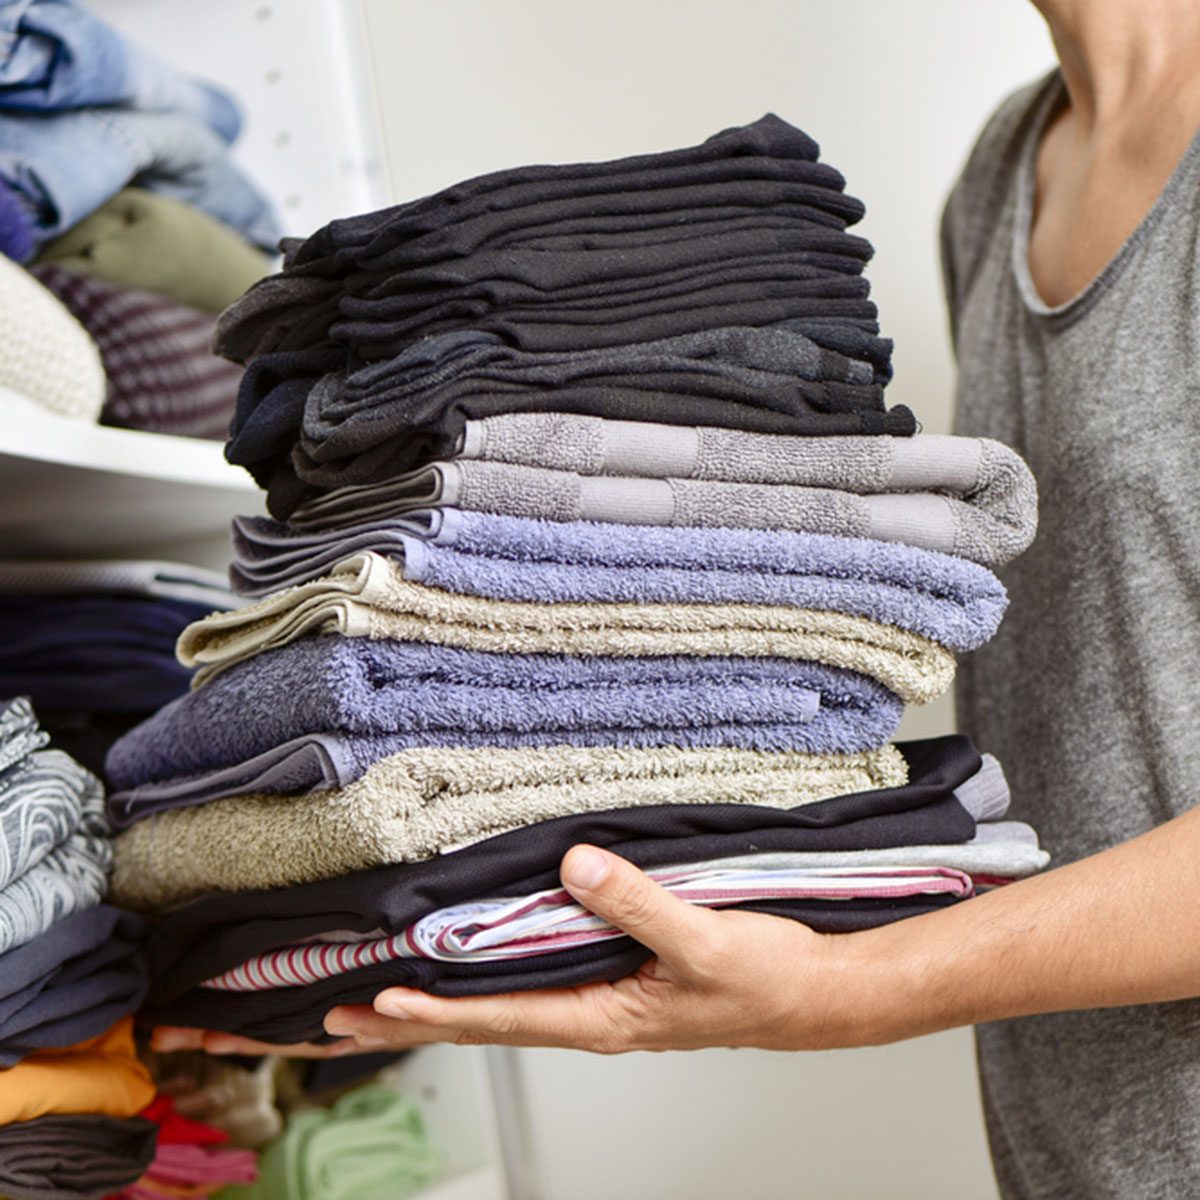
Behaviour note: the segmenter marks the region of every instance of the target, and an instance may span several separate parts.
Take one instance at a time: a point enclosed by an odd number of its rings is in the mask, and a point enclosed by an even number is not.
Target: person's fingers
[[[563,859],[560,872],[563,885],[585,908],[626,932],[653,951],[662,962],[679,971],[686,972],[697,964],[713,942],[716,926],[714,915],[674,896],[625,859],[587,844],[574,846]]]
[[[593,985],[575,989],[560,989],[519,994],[445,999],[410,989],[394,988],[380,993],[373,1004],[377,1015],[374,1020],[358,1013],[330,1025],[331,1029],[361,1036],[391,1038],[400,1022],[432,1040],[471,1043],[579,1047],[610,1052],[632,1047],[631,1030],[616,1018],[616,1011],[602,1001],[602,995],[613,991],[608,985]]]
[[[452,1034],[448,1038],[444,1031],[426,1026],[381,1018],[371,1006],[340,1006],[327,1013],[324,1022],[326,1032],[334,1036],[353,1039],[363,1051],[388,1048],[403,1049],[454,1039]]]
[[[202,1049],[205,1030],[194,1028],[160,1026],[151,1031],[150,1045],[152,1050],[162,1053]]]
[[[218,1032],[204,1033],[202,1048],[205,1052],[216,1055],[244,1055],[253,1056],[274,1055],[288,1057],[320,1059],[338,1057],[348,1054],[365,1052],[365,1048],[350,1038],[327,1044],[302,1043],[288,1044],[273,1044]]]

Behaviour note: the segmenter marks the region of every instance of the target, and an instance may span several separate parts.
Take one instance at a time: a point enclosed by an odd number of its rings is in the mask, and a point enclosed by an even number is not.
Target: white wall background
[[[869,210],[860,229],[878,248],[869,272],[884,331],[897,341],[891,400],[911,405],[931,432],[948,431],[953,374],[942,309],[935,231],[942,200],[979,126],[1003,95],[1048,67],[1052,53],[1040,19],[1024,0],[611,0],[587,4],[569,0],[457,0],[453,3],[364,0],[393,197],[414,197],[474,174],[522,162],[605,158],[681,146],[772,110],[813,134]],[[790,1056],[745,1051],[600,1059],[559,1052],[525,1052],[521,1058],[546,1196],[556,1200],[773,1198],[979,1200],[994,1196],[978,1107],[969,1033],[958,1031],[907,1045],[848,1053]],[[950,729],[951,707],[944,702],[907,719],[904,732],[912,736]]]

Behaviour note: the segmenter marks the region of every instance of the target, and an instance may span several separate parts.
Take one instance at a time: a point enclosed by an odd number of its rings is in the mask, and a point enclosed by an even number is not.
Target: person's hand
[[[376,1049],[349,1036],[330,1043],[310,1043],[278,1044],[264,1042],[218,1031],[186,1027],[158,1026],[151,1031],[150,1049],[162,1053],[194,1050],[214,1055],[277,1056],[296,1058],[323,1059],[370,1052]],[[409,1048],[440,1040],[414,1026],[406,1042],[399,1033],[388,1043],[391,1048]]]
[[[703,909],[676,898],[622,858],[590,846],[575,846],[562,861],[563,884],[583,906],[647,945],[657,955],[633,975],[617,982],[509,995],[444,1000],[413,989],[393,988],[379,993],[372,1007],[338,1007],[326,1015],[326,1031],[372,1049],[431,1041],[569,1047],[605,1053],[725,1046],[753,1046],[778,1049],[825,1048],[880,1039],[862,1022],[856,995],[870,994],[847,954],[853,935],[825,936],[793,921],[757,914]]]

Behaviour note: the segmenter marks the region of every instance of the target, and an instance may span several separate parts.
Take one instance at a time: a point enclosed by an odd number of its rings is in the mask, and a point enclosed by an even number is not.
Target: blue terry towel
[[[319,577],[340,560],[371,550],[403,562],[405,578],[447,591],[496,599],[543,602],[754,603],[837,611],[865,617],[923,635],[956,652],[976,648],[993,636],[1007,604],[1006,590],[991,570],[961,558],[901,544],[785,531],[658,527],[551,521],[436,508],[390,521],[305,533],[266,518],[235,518],[232,584],[241,594],[259,596]]]
[[[903,708],[898,698],[878,683],[848,671],[793,660],[689,657],[617,658],[498,654],[426,644],[332,636],[307,638],[247,660],[143,722],[114,745],[106,763],[111,784],[124,792],[138,788],[141,800],[152,799],[144,784],[168,781],[172,785],[153,794],[191,797],[185,803],[214,798],[211,783],[224,795],[245,789],[227,781],[258,777],[244,765],[257,756],[267,756],[276,790],[298,790],[356,779],[375,760],[408,747],[424,745],[488,745],[723,746],[822,753],[852,752],[884,745],[896,729]],[[196,779],[180,790],[178,778],[226,769],[239,768],[221,779]],[[118,795],[109,808],[117,816],[129,810],[129,796]]]

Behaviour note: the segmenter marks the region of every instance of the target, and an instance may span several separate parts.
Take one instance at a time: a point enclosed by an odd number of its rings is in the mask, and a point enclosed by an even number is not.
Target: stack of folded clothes
[[[15,325],[5,321],[5,346],[0,349],[0,381],[57,412],[110,424],[183,435],[226,438],[241,372],[210,352],[216,313],[267,272],[279,230],[270,204],[233,162],[228,148],[240,131],[241,117],[233,98],[211,85],[186,77],[121,36],[75,0],[28,0],[0,7],[0,252],[31,269],[0,271],[0,293],[20,315]],[[89,361],[70,395],[21,369],[28,352],[35,351],[40,365],[60,349]],[[38,319],[20,310],[33,303]]]
[[[145,995],[146,975],[141,950],[146,928],[139,917],[102,904],[111,862],[111,837],[99,781],[62,752],[48,748],[27,698],[0,703],[0,1015],[0,1193],[8,1197],[105,1196],[140,1177],[155,1153],[154,1124],[138,1116],[155,1095],[149,1076],[134,1054],[131,1016]]]
[[[0,619],[8,632],[0,646],[0,696],[29,695],[54,743],[100,774],[110,744],[154,710],[186,692],[191,673],[175,659],[175,640],[189,623],[215,610],[233,607],[239,603],[219,574],[184,564],[137,560],[0,561]]]
[[[258,602],[196,622],[178,642],[194,689],[121,739],[107,758],[117,838],[114,895],[134,908],[167,914],[153,935],[149,1021],[223,1029],[279,1043],[321,1038],[324,1013],[400,982],[454,995],[617,979],[650,953],[581,910],[558,888],[557,863],[580,840],[612,847],[690,901],[786,915],[827,931],[858,929],[932,910],[1037,870],[1047,861],[1029,827],[1002,821],[1008,792],[1000,766],[958,737],[891,746],[905,704],[930,701],[952,682],[956,656],[993,635],[1007,599],[991,568],[1023,550],[1036,528],[1035,486],[1021,459],[994,441],[915,435],[912,413],[883,405],[890,358],[861,272],[871,247],[845,230],[863,212],[805,134],[771,116],[687,150],[604,164],[524,168],[472,181],[422,201],[337,223],[289,249],[284,272],[255,286],[221,321],[222,348],[249,361],[228,453],[267,487],[274,518],[235,523],[234,589]]]

